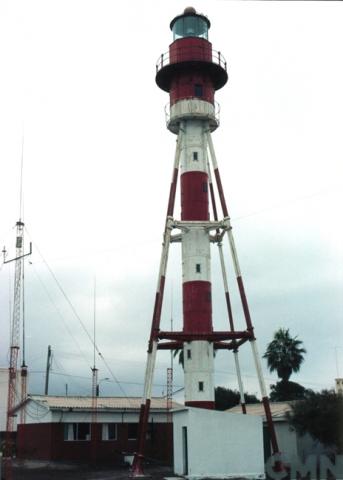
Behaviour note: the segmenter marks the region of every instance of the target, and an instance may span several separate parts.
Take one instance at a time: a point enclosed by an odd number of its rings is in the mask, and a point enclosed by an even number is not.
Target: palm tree
[[[274,333],[274,339],[268,344],[267,349],[263,357],[267,359],[268,367],[271,373],[276,370],[278,376],[282,382],[288,382],[290,377],[293,372],[298,372],[303,361],[306,350],[301,346],[303,342],[295,337],[291,337],[289,333],[289,329],[280,329]]]
[[[174,358],[178,357],[178,362],[184,369],[184,361],[183,348],[178,348],[173,351],[173,356]]]

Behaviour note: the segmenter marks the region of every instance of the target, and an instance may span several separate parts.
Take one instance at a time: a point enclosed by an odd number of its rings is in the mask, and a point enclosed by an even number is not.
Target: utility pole
[[[96,278],[94,278],[94,287],[93,310],[93,359],[92,378],[92,407],[91,430],[92,456],[93,463],[96,464],[97,454],[97,402],[99,393],[98,376],[98,370],[96,367]]]
[[[45,395],[48,395],[49,379],[50,372],[52,361],[52,352],[50,344],[48,347],[47,358],[46,370],[45,383]]]

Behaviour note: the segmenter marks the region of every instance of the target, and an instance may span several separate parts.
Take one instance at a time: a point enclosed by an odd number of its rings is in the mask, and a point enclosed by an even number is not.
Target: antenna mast
[[[30,251],[24,255],[24,222],[22,221],[23,215],[23,149],[24,141],[22,137],[22,153],[21,158],[19,219],[16,223],[16,244],[15,242],[16,256],[12,259],[6,261],[7,253],[5,246],[2,251],[3,255],[3,264],[15,261],[14,298],[10,334],[10,356],[8,380],[8,390],[7,409],[6,430],[4,456],[5,472],[5,480],[12,480],[12,456],[14,452],[14,440],[13,436],[14,428],[14,418],[13,410],[15,406],[19,401],[17,389],[17,368],[20,345],[20,326],[22,321],[23,335],[21,375],[21,389],[20,402],[26,398],[27,386],[27,367],[25,363],[25,349],[24,345],[25,341],[24,300],[24,258],[32,253],[32,243],[30,243]],[[20,416],[20,423],[24,424],[26,419],[24,408]]]
[[[25,348],[26,344],[25,333],[25,291],[24,268],[24,261],[22,260],[22,264],[21,271],[22,275],[21,279],[22,287],[22,353],[21,376],[21,402],[25,401],[27,394],[27,386],[28,368],[26,364],[25,357]],[[23,131],[22,139],[21,160],[20,183],[20,194],[19,217],[20,222],[24,217],[23,194],[23,177],[24,155],[24,133]],[[20,422],[23,426],[26,422],[26,410],[23,408],[20,413]],[[22,236],[22,242],[24,242],[23,235]],[[23,230],[24,228],[24,222],[23,224]]]

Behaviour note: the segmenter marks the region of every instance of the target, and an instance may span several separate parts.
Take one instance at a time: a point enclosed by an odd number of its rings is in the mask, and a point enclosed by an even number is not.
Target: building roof
[[[291,402],[270,402],[270,407],[272,416],[274,420],[284,420],[287,412],[291,410]],[[265,420],[265,414],[264,407],[262,403],[255,404],[247,404],[246,406],[247,414],[251,415],[260,416]],[[242,406],[238,405],[225,411],[231,413],[242,413],[241,407]]]
[[[92,410],[92,397],[78,396],[61,396],[29,395],[27,400],[32,400],[52,410],[70,409],[81,410]],[[97,410],[139,410],[141,405],[142,397],[97,397]],[[151,399],[151,410],[167,410],[167,398],[156,397]],[[172,402],[172,409],[178,409],[183,407],[182,405],[176,402]]]

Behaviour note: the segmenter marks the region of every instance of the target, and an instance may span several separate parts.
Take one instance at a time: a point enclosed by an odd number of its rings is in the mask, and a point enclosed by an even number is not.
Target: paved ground
[[[125,466],[121,467],[93,468],[86,466],[80,466],[55,463],[48,463],[28,461],[24,463],[14,461],[13,466],[13,471],[12,480],[125,480],[132,479],[129,467]],[[144,470],[146,480],[180,480],[184,477],[179,477],[175,476],[169,467],[153,466],[155,467],[147,466]],[[245,480],[241,478],[230,479],[233,480]],[[212,480],[210,478],[202,480]]]
[[[48,464],[33,462],[22,464],[18,462],[13,464],[13,480],[72,480],[126,480],[131,478],[129,467],[105,468],[92,468],[84,466],[65,465],[55,464]],[[144,470],[148,480],[161,480],[167,477],[175,477],[169,468],[161,467],[148,467]]]

